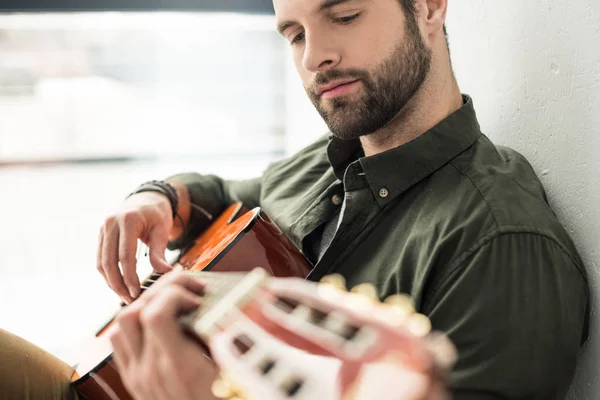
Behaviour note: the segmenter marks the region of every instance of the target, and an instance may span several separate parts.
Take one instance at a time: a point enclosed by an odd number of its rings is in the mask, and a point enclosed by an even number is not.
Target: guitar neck
[[[181,318],[180,322],[192,330],[202,339],[207,341],[211,335],[218,331],[228,315],[239,310],[244,304],[252,299],[255,292],[263,286],[270,277],[263,269],[258,268],[247,274],[231,273],[217,273],[189,271],[189,274],[195,278],[207,283],[206,291],[201,298],[201,306],[195,311]]]
[[[180,323],[199,336],[202,340],[207,341],[213,333],[220,329],[221,321],[226,318],[229,313],[239,310],[253,295],[270,277],[264,269],[258,268],[248,273],[211,272],[197,271],[184,271],[184,273],[206,284],[205,290],[200,299],[200,308],[180,318]],[[153,274],[142,287],[147,288],[159,278],[161,274]]]

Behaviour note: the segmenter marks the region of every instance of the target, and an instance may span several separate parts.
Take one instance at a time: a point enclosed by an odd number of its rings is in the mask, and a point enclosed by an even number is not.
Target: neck
[[[432,69],[420,89],[392,121],[387,125],[374,133],[360,138],[366,157],[381,153],[409,142],[421,135],[433,127],[460,108],[463,104],[461,92],[450,68],[443,74],[437,73]]]

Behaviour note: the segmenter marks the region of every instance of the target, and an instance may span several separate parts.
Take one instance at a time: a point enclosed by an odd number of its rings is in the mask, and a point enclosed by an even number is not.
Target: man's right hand
[[[173,225],[171,205],[167,197],[163,194],[152,192],[145,192],[133,195],[126,200],[117,212],[107,217],[101,228],[97,258],[97,269],[102,274],[110,288],[114,291],[129,305],[140,293],[140,282],[136,271],[137,261],[136,257],[138,238],[149,247],[150,261],[155,271],[164,273],[172,269],[165,259],[165,251]]]

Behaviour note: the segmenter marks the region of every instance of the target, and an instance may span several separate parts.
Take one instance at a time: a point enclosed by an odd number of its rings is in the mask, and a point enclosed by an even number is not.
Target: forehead
[[[373,0],[273,0],[274,8],[277,16],[282,17],[289,15],[309,13],[312,14],[317,14],[328,9],[340,4],[355,5],[373,2]]]

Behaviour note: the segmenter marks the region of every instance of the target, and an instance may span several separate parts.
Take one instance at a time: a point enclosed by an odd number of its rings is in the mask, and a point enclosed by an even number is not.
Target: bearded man
[[[460,91],[452,69],[445,26],[447,0],[274,0],[278,30],[291,45],[294,62],[309,97],[331,132],[288,159],[273,164],[255,180],[233,181],[195,173],[178,174],[163,182],[146,185],[103,223],[97,265],[110,287],[128,303],[140,294],[134,254],[138,238],[149,245],[151,263],[158,272],[170,271],[163,251],[186,246],[211,223],[205,211],[214,216],[238,200],[250,207],[260,206],[315,266],[307,279],[316,281],[333,272],[344,276],[350,287],[367,282],[375,285],[381,298],[398,293],[410,294],[419,312],[428,316],[434,328],[447,334],[458,350],[458,360],[451,374],[450,388],[454,399],[537,399],[564,398],[573,377],[578,351],[587,334],[588,287],[585,269],[574,245],[548,204],[544,190],[529,163],[517,151],[494,145],[480,130],[472,98]],[[164,290],[124,313],[118,320],[119,333],[115,340],[116,355],[127,387],[138,398],[211,399],[209,387],[216,373],[196,345],[180,332],[166,327],[175,326],[178,306],[193,304],[192,284],[179,277]],[[177,190],[175,211],[167,183]],[[182,379],[194,370],[194,379]]]

